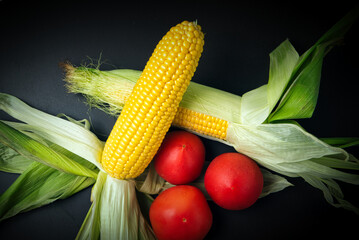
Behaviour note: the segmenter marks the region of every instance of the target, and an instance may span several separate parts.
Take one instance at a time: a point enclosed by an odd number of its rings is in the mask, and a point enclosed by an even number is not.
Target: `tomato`
[[[223,208],[230,210],[239,210],[247,208],[256,202],[262,192],[263,184],[263,176],[257,164],[251,158],[239,153],[225,153],[216,157],[209,165],[206,171],[204,181],[206,190],[214,202]]]
[[[175,185],[190,183],[200,175],[205,161],[205,148],[200,138],[194,134],[184,131],[172,131],[167,134],[163,142],[154,159],[154,166],[158,174],[168,182]]]
[[[168,189],[159,194],[150,207],[149,215],[151,224],[156,237],[160,240],[184,240],[182,239],[191,240],[203,239],[209,231],[212,225],[212,214],[206,199],[202,192],[196,187],[188,185],[179,185]]]

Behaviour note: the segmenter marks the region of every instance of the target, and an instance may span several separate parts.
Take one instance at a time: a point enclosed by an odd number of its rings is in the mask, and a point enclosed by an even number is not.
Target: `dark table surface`
[[[184,20],[197,20],[205,34],[205,48],[193,81],[240,95],[268,82],[269,54],[283,41],[288,38],[300,54],[307,50],[318,38],[354,6],[346,1],[339,1],[334,4],[314,4],[309,2],[287,3],[283,4],[253,1],[230,2],[216,1],[203,2],[189,1],[157,3],[132,1],[121,2],[99,1],[30,1],[0,0],[0,91],[14,95],[34,107],[51,114],[64,113],[76,119],[91,119],[94,130],[103,141],[109,133],[116,119],[96,109],[88,109],[82,96],[67,93],[63,81],[64,74],[58,66],[59,62],[67,60],[78,66],[90,59],[106,61],[100,68],[106,70],[117,68],[142,69],[157,43],[170,27]],[[256,204],[246,210],[238,211],[223,210],[210,201],[215,221],[206,239],[293,239],[339,235],[344,239],[357,233],[359,217],[351,212],[333,207],[326,202],[321,191],[314,189],[301,179],[287,179],[296,185],[258,200]],[[313,118],[299,121],[309,132],[319,137],[346,137],[359,136],[357,113],[359,106],[357,95],[358,69],[358,24],[355,24],[342,45],[334,48],[324,59],[319,98]],[[69,198],[11,218],[0,223],[0,239],[74,239],[90,206],[90,187]],[[235,150],[220,143],[203,139],[207,150],[207,162],[221,153]],[[340,183],[347,200],[359,206],[358,187]],[[6,190],[16,178],[16,174],[0,173],[0,193]],[[359,157],[358,148],[350,148],[350,152]],[[7,114],[0,112],[0,119],[11,119]]]

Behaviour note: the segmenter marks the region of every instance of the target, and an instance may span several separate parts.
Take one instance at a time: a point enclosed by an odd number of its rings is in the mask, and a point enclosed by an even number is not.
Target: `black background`
[[[193,81],[240,95],[266,83],[268,78],[269,55],[281,42],[288,38],[301,55],[326,31],[354,6],[345,1],[318,3],[312,2],[280,3],[252,1],[229,2],[219,1],[171,1],[159,3],[152,2],[122,1],[29,1],[25,2],[0,0],[0,91],[14,95],[34,107],[51,114],[64,113],[76,119],[91,119],[93,131],[104,141],[116,119],[96,109],[90,109],[83,102],[83,97],[67,93],[63,83],[64,74],[58,66],[59,62],[67,60],[77,66],[92,59],[95,63],[102,53],[102,69],[127,68],[142,70],[157,43],[170,27],[184,20],[197,20],[205,34],[205,47]],[[214,216],[214,223],[206,239],[295,239],[338,235],[345,239],[356,235],[359,217],[348,211],[332,207],[325,201],[321,191],[313,188],[301,179],[287,179],[296,185],[258,200],[256,204],[246,210],[238,211],[223,210],[213,203],[209,203]],[[319,137],[344,137],[359,136],[357,114],[359,103],[357,98],[358,66],[358,24],[356,23],[348,34],[342,46],[335,47],[324,59],[321,85],[317,108],[312,118],[299,121],[308,131]],[[74,239],[90,206],[90,187],[66,200],[61,200],[41,208],[19,215],[0,223],[0,239]],[[219,143],[204,139],[208,162],[221,153],[235,150]],[[358,187],[341,183],[346,199],[359,206]],[[0,193],[6,190],[16,178],[16,174],[0,173]],[[350,148],[350,152],[359,157],[358,148]],[[1,112],[0,119],[10,120],[9,116]]]

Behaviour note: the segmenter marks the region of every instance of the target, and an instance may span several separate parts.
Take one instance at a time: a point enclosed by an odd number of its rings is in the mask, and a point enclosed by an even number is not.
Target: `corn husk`
[[[223,91],[192,82],[179,106],[198,112],[220,118],[229,122],[226,140],[221,140],[196,133],[202,136],[231,146],[255,160],[261,165],[273,171],[289,177],[301,177],[311,185],[323,191],[326,200],[335,207],[341,206],[359,213],[358,209],[344,200],[339,187],[334,181],[337,180],[353,184],[359,184],[359,176],[353,173],[349,174],[340,169],[357,169],[358,162],[355,157],[351,155],[341,148],[330,145],[309,133],[298,124],[294,119],[310,118],[315,110],[319,91],[322,65],[324,57],[334,46],[340,42],[358,16],[358,9],[354,9],[327,32],[309,49],[300,56],[290,42],[286,40],[275,49],[270,55],[270,67],[268,83],[244,94],[240,97]],[[65,81],[70,92],[84,94],[89,104],[112,114],[120,114],[121,107],[126,99],[125,94],[131,91],[131,83],[136,82],[136,74],[126,74],[135,70],[124,70],[102,71],[83,67],[77,68],[65,63],[67,74]],[[110,93],[124,89],[121,98],[115,98]],[[350,140],[346,139],[352,145],[358,142],[356,138]],[[329,166],[335,162],[339,169]],[[96,93],[92,90],[96,85]],[[113,86],[119,87],[114,91]],[[337,142],[333,140],[332,145]]]
[[[0,121],[0,167],[2,171],[21,174],[7,190],[0,195],[0,221],[16,215],[48,204],[59,199],[64,199],[90,186],[95,183],[91,197],[92,204],[77,237],[81,239],[93,239],[110,237],[117,232],[120,225],[123,238],[134,237],[137,232],[139,239],[153,239],[153,234],[148,224],[148,219],[142,215],[141,208],[146,215],[153,200],[149,194],[156,194],[174,185],[166,183],[155,171],[153,167],[148,169],[134,181],[118,181],[107,176],[101,169],[101,163],[92,156],[100,156],[102,150],[99,146],[104,144],[89,130],[89,124],[87,120],[77,121],[63,114],[56,117],[45,113],[31,107],[20,100],[8,94],[0,94],[0,108],[21,120],[26,120],[28,123],[4,121]],[[265,186],[263,196],[283,189],[292,185],[283,178],[268,172],[264,176]],[[120,211],[112,214],[112,220],[106,219],[104,213],[109,210],[108,205],[121,202],[121,206],[112,206]],[[55,123],[67,129],[72,129],[78,134],[83,132],[83,136],[73,136],[69,133],[59,133],[60,127],[53,124]],[[194,183],[206,194],[202,177],[200,178]],[[44,126],[32,124],[40,119]],[[137,203],[136,196],[140,199],[141,206]],[[109,192],[113,190],[117,191],[118,195]],[[91,155],[85,152],[91,148]],[[139,192],[135,193],[135,184]],[[82,137],[87,141],[81,141]],[[122,199],[123,195],[128,197]],[[107,233],[111,235],[103,235]]]
[[[156,239],[152,230],[143,216],[136,197],[135,186],[135,182],[132,180],[120,180],[112,178],[106,173],[101,171],[95,184],[91,195],[92,205],[78,234],[76,239]]]
[[[22,126],[29,127],[28,131],[35,132],[38,136],[65,148],[72,152],[96,165],[99,168],[101,168],[97,160],[101,155],[104,143],[99,140],[92,132],[77,123],[75,123],[66,120],[59,117],[53,116],[31,107],[18,99],[10,95],[4,93],[0,93],[0,109],[6,112],[11,116],[27,124]]]

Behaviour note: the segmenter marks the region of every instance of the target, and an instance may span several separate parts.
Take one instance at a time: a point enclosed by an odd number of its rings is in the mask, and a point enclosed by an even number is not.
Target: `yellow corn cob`
[[[200,134],[205,135],[224,140],[226,139],[227,130],[228,126],[228,121],[221,119],[208,115],[201,113],[185,108],[179,107],[179,108],[175,117],[172,124],[175,126],[193,131]]]
[[[133,89],[105,145],[101,162],[105,170],[113,177],[121,179],[134,178],[141,174],[153,158],[157,151],[174,118],[183,95],[195,71],[203,49],[203,34],[201,31],[200,26],[195,23],[185,21],[171,29],[162,39],[158,44],[155,49],[139,79]]]
[[[84,68],[77,69],[69,64],[62,65],[66,72],[66,80],[69,84],[67,85],[71,92],[85,94],[88,98],[90,104],[104,110],[110,114],[119,114],[133,89],[135,83],[127,80],[122,80],[122,78],[116,75],[111,77],[111,72],[96,70],[92,69],[88,71]],[[172,125],[181,128],[192,131],[199,134],[209,136],[220,139],[225,140],[227,135],[228,121],[222,118],[212,116],[187,108],[179,107],[174,119]],[[197,84],[193,82],[189,84],[193,86]],[[95,96],[101,98],[94,100]],[[108,103],[108,108],[103,106]],[[130,71],[121,69],[120,71]],[[219,92],[220,90],[214,90]]]
[[[88,72],[86,68],[77,69],[69,64],[64,64],[63,67],[66,71],[66,80],[69,84],[67,85],[71,92],[85,94],[88,98],[89,104],[104,110],[110,114],[119,114],[133,89],[135,83],[128,80],[123,80],[119,75],[111,75],[113,72],[109,72],[91,69]],[[225,140],[227,135],[228,121],[223,118],[211,116],[185,107],[179,107],[176,115],[173,121],[172,125],[181,128],[192,131],[199,134]],[[189,86],[193,86],[199,84],[191,82]],[[219,90],[215,89],[216,93],[223,92]],[[122,69],[118,71],[130,71]],[[131,70],[137,73],[140,71]],[[106,108],[104,104],[109,104]],[[93,98],[97,96],[97,100]],[[234,100],[238,102],[238,98]],[[201,88],[206,87],[202,85]]]

